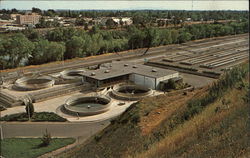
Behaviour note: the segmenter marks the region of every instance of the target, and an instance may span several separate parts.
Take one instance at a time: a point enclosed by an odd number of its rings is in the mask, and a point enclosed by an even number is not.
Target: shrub
[[[137,124],[140,120],[140,118],[139,113],[137,113],[133,115],[131,121],[133,123]]]
[[[28,121],[28,118],[26,113],[16,113],[18,114],[14,114],[3,116],[5,117],[0,118],[0,121]]]
[[[37,113],[34,113],[32,117],[31,116],[31,121],[36,122],[44,121],[55,122],[63,122],[68,121],[64,118],[63,118],[60,116],[52,112],[41,112]],[[25,113],[17,113],[19,114],[14,114],[3,116],[5,117],[0,118],[0,121],[28,121],[29,118],[27,114]]]
[[[48,146],[51,142],[52,139],[50,133],[49,134],[46,128],[45,134],[44,132],[42,139],[41,137],[42,144],[41,142],[41,146]]]
[[[174,80],[173,79],[169,79],[167,85],[165,86],[169,89],[176,89],[176,84]]]
[[[1,105],[0,105],[0,111],[3,111],[7,109],[3,106]]]
[[[95,135],[94,140],[95,138],[96,143],[97,142],[101,139],[101,136],[99,135]]]
[[[40,113],[35,113],[33,117],[32,116],[32,121],[38,122],[43,121],[47,121],[51,122],[55,121],[59,122],[63,122],[68,121],[64,118],[63,118],[60,116],[52,112],[38,112]]]

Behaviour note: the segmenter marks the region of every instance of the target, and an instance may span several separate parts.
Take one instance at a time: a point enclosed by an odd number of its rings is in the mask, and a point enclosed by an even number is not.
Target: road
[[[37,122],[15,122],[11,123],[1,122],[0,125],[2,126],[3,136],[4,138],[17,137],[41,137],[45,131],[47,129],[50,134],[54,137],[74,137],[76,138],[81,137],[85,139],[86,139],[93,135],[97,132],[103,129],[107,126],[108,126],[110,121],[106,120],[107,121],[95,122],[91,122],[71,123],[67,122],[63,123],[59,123]]]

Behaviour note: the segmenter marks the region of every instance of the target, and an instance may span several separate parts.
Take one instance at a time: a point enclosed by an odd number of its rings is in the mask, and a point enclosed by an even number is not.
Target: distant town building
[[[123,25],[131,25],[133,22],[131,18],[129,17],[98,17],[100,18],[96,18],[91,21],[95,24],[99,24],[105,26],[107,22],[107,20],[112,19],[114,22],[115,23],[118,25],[121,25],[121,22],[123,22],[122,26]]]
[[[10,18],[13,20],[16,20],[16,17],[21,14],[10,14]]]
[[[40,15],[32,13],[32,14],[21,15],[17,15],[16,18],[16,20],[17,24],[22,25],[29,25],[29,24],[33,25],[38,24],[41,17]]]

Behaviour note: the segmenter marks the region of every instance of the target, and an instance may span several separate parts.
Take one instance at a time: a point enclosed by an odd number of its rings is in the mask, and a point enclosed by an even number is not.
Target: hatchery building
[[[166,81],[170,79],[177,78],[179,77],[179,73],[176,71],[166,69],[158,68],[154,68],[150,66],[139,64],[135,64],[131,62],[113,62],[108,65],[109,66],[101,67],[100,69],[87,71],[81,75],[83,75],[83,80],[90,83],[94,84],[97,87],[103,87],[109,85],[110,85],[124,81],[130,81],[138,85],[153,89],[160,89],[160,84],[162,81]]]

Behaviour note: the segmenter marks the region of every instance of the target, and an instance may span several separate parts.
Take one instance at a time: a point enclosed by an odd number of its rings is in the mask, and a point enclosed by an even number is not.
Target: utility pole
[[[193,10],[193,0],[192,1],[192,12]]]
[[[29,103],[29,101],[27,105],[28,112],[29,122],[30,120],[30,108],[29,105],[30,107]]]

